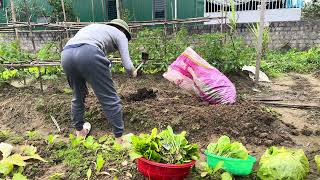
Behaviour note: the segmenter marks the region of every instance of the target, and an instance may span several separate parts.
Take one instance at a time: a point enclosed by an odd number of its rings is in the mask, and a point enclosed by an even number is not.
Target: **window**
[[[153,7],[154,19],[164,19],[165,17],[165,0],[154,0],[153,3]]]
[[[117,11],[116,4],[116,0],[108,0],[107,5],[107,10],[108,20],[112,20],[117,18]]]

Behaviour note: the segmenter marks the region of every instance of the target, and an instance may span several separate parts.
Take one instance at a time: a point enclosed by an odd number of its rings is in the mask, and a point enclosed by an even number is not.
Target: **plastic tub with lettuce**
[[[227,136],[221,136],[217,142],[218,143],[211,143],[209,144],[205,153],[207,157],[207,162],[209,166],[209,167],[214,168],[220,164],[222,164],[222,169],[234,175],[246,176],[247,175],[251,173],[252,171],[253,166],[256,161],[254,157],[249,155],[247,149],[239,142],[235,142],[231,143],[230,138]]]

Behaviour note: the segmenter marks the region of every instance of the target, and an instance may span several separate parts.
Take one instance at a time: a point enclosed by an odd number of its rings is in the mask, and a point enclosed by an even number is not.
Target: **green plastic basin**
[[[254,163],[256,162],[256,158],[252,156],[249,155],[248,159],[246,160],[231,158],[224,157],[220,156],[217,156],[213,154],[211,154],[206,151],[205,150],[205,154],[207,158],[207,162],[209,166],[209,167],[213,168],[221,161],[225,162],[224,163],[222,167],[222,169],[234,175],[243,176],[249,175],[252,171]]]

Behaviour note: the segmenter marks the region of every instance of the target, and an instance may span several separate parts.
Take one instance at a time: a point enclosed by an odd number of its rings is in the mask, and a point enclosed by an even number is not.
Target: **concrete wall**
[[[277,49],[285,47],[297,48],[301,50],[304,50],[315,46],[320,45],[320,21],[292,21],[290,22],[273,22],[269,24],[270,31],[269,35],[271,39],[269,45],[269,47],[273,49]],[[237,25],[237,32],[240,34],[238,35],[243,37],[247,44],[251,45],[255,45],[256,41],[255,37],[251,32],[249,28],[249,23],[243,23]],[[218,23],[214,25],[199,26],[189,27],[189,31],[192,33],[201,33],[220,32],[221,27]],[[227,27],[223,27],[226,29]]]
[[[296,48],[302,50],[310,48],[320,44],[320,21],[297,21],[295,22],[274,22],[269,24],[270,28],[270,36],[271,40],[270,44],[270,48],[277,49],[284,47],[289,48],[287,47]],[[37,48],[38,49],[44,44],[51,41],[60,41],[60,39],[64,39],[66,37],[65,33],[59,32],[35,32],[34,35]],[[247,22],[243,24],[238,24],[237,30],[239,35],[243,37],[247,44],[251,45],[255,45],[256,41],[255,38],[250,31]],[[189,33],[207,33],[220,32],[220,25],[216,24],[217,25],[201,25],[188,27]],[[32,50],[32,45],[29,34],[28,32],[20,34],[22,45],[24,49]],[[0,34],[0,42],[6,41],[6,42],[14,40],[14,33],[10,33],[8,34]],[[70,32],[70,37],[77,32]]]

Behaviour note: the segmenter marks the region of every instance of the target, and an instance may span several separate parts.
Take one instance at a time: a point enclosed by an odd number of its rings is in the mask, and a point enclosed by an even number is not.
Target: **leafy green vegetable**
[[[136,159],[142,157],[156,162],[172,164],[181,164],[189,162],[193,160],[199,159],[198,147],[197,144],[189,144],[185,137],[186,133],[185,131],[179,134],[174,134],[172,128],[168,125],[167,129],[157,134],[157,130],[155,127],[150,134],[141,134],[138,136],[133,135],[131,138],[133,146],[133,150],[130,154],[131,159]]]
[[[97,173],[100,172],[100,171],[104,165],[105,161],[103,158],[102,154],[100,152],[97,156],[96,163],[96,171]]]
[[[299,149],[300,150],[291,149],[293,150],[285,149],[284,147],[280,148],[274,147],[270,147],[272,148],[268,148],[261,158],[259,163],[258,174],[257,172],[258,177],[262,180],[267,180],[272,179],[276,180],[285,179],[290,179],[301,180],[305,178],[309,172],[309,163],[307,158],[303,150]]]
[[[15,173],[13,176],[12,180],[27,180],[27,177],[26,177],[20,173]]]
[[[96,142],[95,141],[93,136],[88,136],[83,143],[84,147],[87,147],[85,148],[94,150],[98,149],[100,146],[100,144]]]
[[[5,176],[9,174],[13,170],[14,166],[12,163],[4,161],[0,161],[0,173],[4,175]]]
[[[248,152],[246,148],[240,143],[239,142],[235,142],[231,143],[230,138],[227,136],[221,136],[218,141],[217,143],[211,143],[207,146],[207,150],[210,154],[214,154],[214,155],[232,158],[242,159],[244,160],[248,159]]]
[[[226,172],[224,172],[221,176],[221,180],[232,180],[232,175],[230,173]]]
[[[87,174],[87,180],[91,180],[90,179],[92,175],[92,171],[90,167],[87,171],[86,176]]]
[[[69,137],[69,139],[71,142],[72,147],[76,147],[80,145],[83,141],[83,138],[81,137],[76,137],[72,134],[70,134]]]
[[[315,157],[315,161],[317,165],[319,174],[320,174],[320,155],[316,155]]]
[[[0,174],[2,174],[5,176],[9,174],[13,171],[15,165],[21,167],[23,167],[27,165],[28,164],[24,161],[31,159],[35,159],[40,160],[46,162],[45,160],[41,158],[37,153],[36,155],[37,149],[37,148],[33,146],[26,146],[28,145],[23,146],[19,149],[19,153],[16,153],[12,155],[10,155],[13,148],[12,145],[4,143],[1,143],[0,146],[0,150],[2,154],[3,157],[1,161],[0,162]],[[16,176],[19,177],[19,175]]]
[[[210,168],[208,164],[205,162],[203,162],[203,168],[201,168],[202,171],[200,175],[202,177],[206,177],[207,175],[212,176],[214,175],[223,167],[224,161],[219,161],[215,167],[214,169]]]

